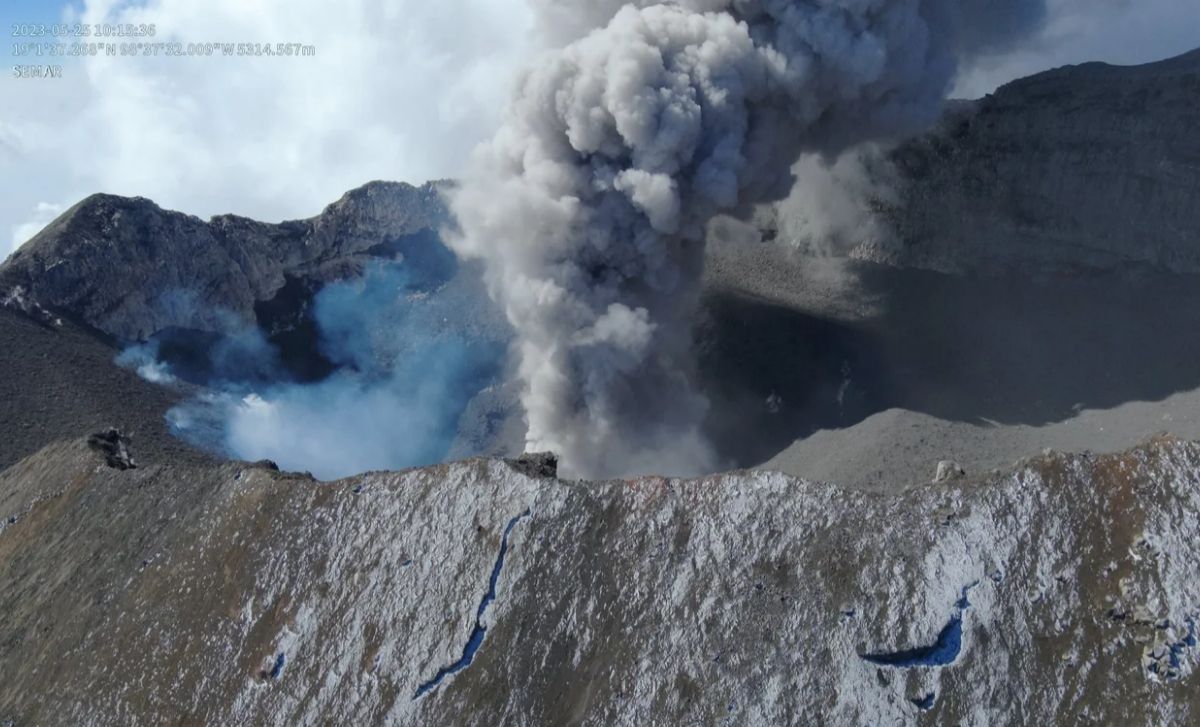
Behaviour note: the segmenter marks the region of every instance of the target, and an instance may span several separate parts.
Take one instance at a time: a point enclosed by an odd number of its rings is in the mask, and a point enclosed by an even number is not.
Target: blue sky
[[[14,41],[12,24],[33,24],[52,25],[62,22],[64,12],[70,4],[63,2],[50,2],[46,0],[0,0],[0,29],[3,33],[4,45],[2,50],[5,58],[11,63],[31,63],[47,62],[43,60],[28,60],[20,59],[12,57],[12,45]],[[51,36],[35,40],[45,42],[54,41]],[[33,38],[21,38],[20,40],[33,41]],[[63,59],[54,63],[64,64]]]
[[[47,2],[43,0],[5,0],[0,6],[0,19],[3,23],[5,37],[11,37],[11,24],[16,23],[54,23],[59,21],[66,4],[59,2]]]

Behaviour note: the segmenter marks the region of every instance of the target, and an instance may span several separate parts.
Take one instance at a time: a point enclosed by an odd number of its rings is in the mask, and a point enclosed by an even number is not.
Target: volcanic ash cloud
[[[686,475],[709,471],[719,465],[700,429],[708,403],[694,388],[690,321],[698,296],[706,223],[716,213],[743,213],[750,205],[780,199],[792,185],[789,168],[804,151],[834,151],[856,143],[913,132],[935,119],[959,57],[999,46],[1033,26],[1043,12],[1039,0],[681,0],[669,3],[541,2],[547,36],[574,41],[543,56],[521,79],[505,121],[492,140],[481,146],[452,202],[460,227],[450,243],[461,256],[485,261],[489,289],[517,331],[516,349],[529,427],[528,449],[556,451],[568,474],[595,477],[652,472]],[[588,32],[579,19],[600,25]]]

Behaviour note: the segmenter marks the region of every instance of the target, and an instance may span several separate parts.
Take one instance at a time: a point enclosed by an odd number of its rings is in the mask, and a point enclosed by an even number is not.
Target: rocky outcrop
[[[554,480],[501,461],[478,460],[398,473],[376,473],[326,485],[246,464],[113,470],[82,442],[55,445],[0,474],[0,674],[0,724],[146,723],[649,724],[761,723],[900,724],[1189,724],[1200,718],[1196,624],[1200,617],[1200,445],[1160,439],[1123,454],[1097,457],[1048,454],[988,480],[969,478],[885,495],[850,491],[770,473],[734,473],[693,481],[658,479],[587,483]]]
[[[1171,60],[1135,67],[1119,67],[1096,63],[1061,68],[1010,83],[981,101],[952,108],[938,130],[901,146],[891,156],[897,179],[897,197],[881,208],[885,243],[864,245],[857,254],[878,261],[950,272],[1059,271],[1147,267],[1178,272],[1200,272],[1200,141],[1200,50]]]
[[[50,330],[63,327],[63,320],[46,309],[27,295],[25,289],[18,285],[6,291],[0,292],[0,307],[20,314],[30,320],[35,321]]]
[[[90,435],[87,440],[89,446],[104,455],[106,466],[121,470],[135,469],[137,465],[129,447],[129,439],[119,430],[115,428],[111,428]]]
[[[30,298],[52,309],[65,311],[91,326],[123,340],[143,340],[169,327],[223,333],[257,322],[256,306],[270,303],[289,281],[301,289],[356,274],[368,258],[394,256],[434,236],[447,217],[439,191],[445,183],[432,182],[418,188],[403,183],[374,182],[352,191],[310,220],[268,224],[226,214],[205,222],[193,216],[161,209],[150,200],[99,194],[86,198],[63,214],[0,266],[0,291],[22,288]]]

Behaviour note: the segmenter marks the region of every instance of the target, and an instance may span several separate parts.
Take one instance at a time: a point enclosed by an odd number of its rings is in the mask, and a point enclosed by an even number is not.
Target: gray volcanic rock
[[[705,724],[723,721],[745,724],[1190,724],[1200,719],[1196,622],[1200,617],[1200,445],[1160,439],[1123,454],[1099,457],[1047,455],[991,480],[968,479],[883,495],[854,492],[770,473],[735,473],[693,481],[659,479],[585,483],[533,477],[505,462],[479,460],[399,473],[378,473],[327,484],[244,464],[113,470],[82,441],[54,445],[0,475],[0,723],[415,724]]]
[[[86,198],[63,214],[0,266],[0,290],[22,287],[34,300],[52,309],[66,311],[99,330],[125,340],[141,340],[170,327],[223,333],[256,322],[255,305],[271,301],[291,277],[325,282],[357,274],[368,257],[393,255],[412,241],[432,237],[447,218],[439,190],[446,183],[430,182],[419,188],[395,182],[374,182],[352,191],[312,219],[269,224],[229,215],[205,222],[193,216],[161,209],[150,200],[99,194]]]
[[[952,109],[937,131],[903,145],[891,155],[898,178],[898,194],[893,204],[881,203],[885,231],[895,240],[860,248],[856,254],[876,261],[953,272],[978,272],[1115,269],[1136,265],[1181,272],[1200,271],[1200,105],[1200,50],[1174,59],[1130,68],[1095,63],[1061,68],[1010,83],[984,99]]]
[[[135,469],[137,464],[129,449],[130,441],[121,431],[115,428],[110,428],[102,432],[95,433],[88,437],[88,445],[104,455],[106,464],[110,467],[122,470]]]

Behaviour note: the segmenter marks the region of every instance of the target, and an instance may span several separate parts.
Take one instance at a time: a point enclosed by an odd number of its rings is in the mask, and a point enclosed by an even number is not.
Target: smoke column
[[[693,387],[691,322],[698,296],[707,222],[716,214],[746,212],[750,205],[781,199],[794,183],[788,171],[803,151],[834,152],[856,143],[910,134],[934,121],[961,58],[997,50],[1037,26],[1044,13],[1043,0],[686,0],[624,4],[610,0],[537,0],[545,35],[567,45],[545,54],[523,75],[501,129],[475,152],[472,167],[451,202],[460,226],[449,242],[462,257],[483,259],[489,290],[514,326],[530,450],[555,450],[569,475],[596,477],[652,472],[686,475],[710,471],[718,464],[700,429],[708,403]]]

